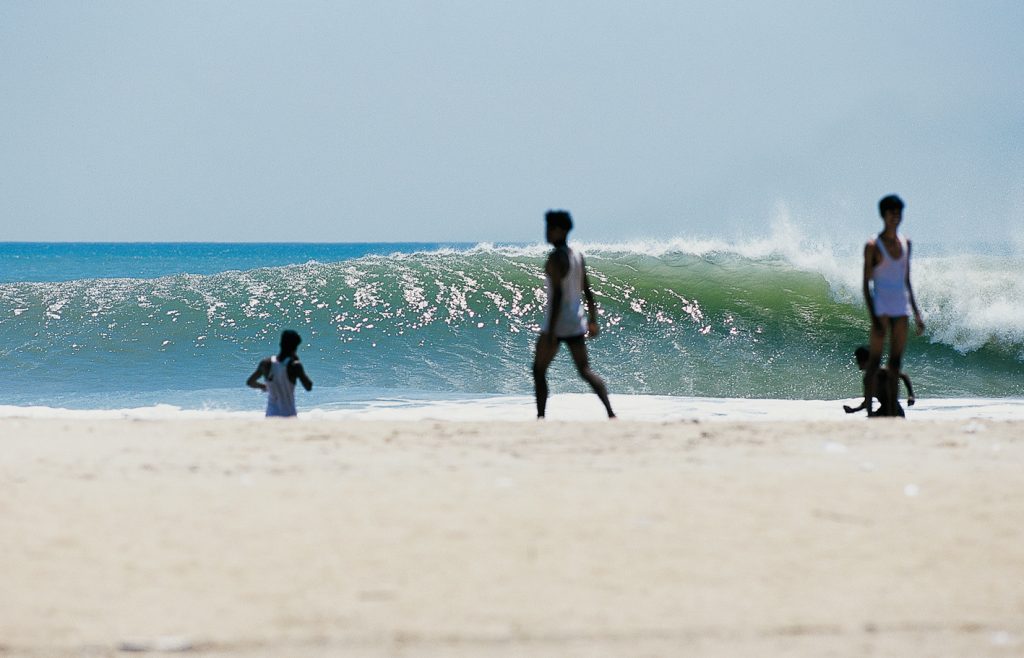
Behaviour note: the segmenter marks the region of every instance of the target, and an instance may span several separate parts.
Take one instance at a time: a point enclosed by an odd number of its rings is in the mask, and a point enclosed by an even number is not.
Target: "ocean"
[[[83,413],[117,415],[261,415],[264,399],[243,384],[261,358],[275,352],[281,329],[293,328],[304,337],[299,353],[316,386],[312,392],[296,391],[300,415],[307,417],[405,415],[409,417],[529,418],[533,416],[531,358],[544,306],[543,263],[548,247],[541,244],[376,243],[372,244],[183,244],[0,243],[0,348],[6,373],[0,380],[0,415]],[[868,323],[861,293],[859,245],[844,250],[784,235],[744,242],[682,239],[643,243],[581,244],[601,311],[602,334],[588,343],[593,367],[607,381],[614,405],[638,418],[843,417],[839,402],[857,399],[861,379],[851,352],[866,341]],[[910,338],[904,363],[920,401],[910,417],[949,414],[1024,418],[1024,256],[1004,244],[951,249],[914,244],[912,279],[927,326],[925,336]],[[552,365],[550,416],[602,418],[600,404],[576,374],[565,350]]]

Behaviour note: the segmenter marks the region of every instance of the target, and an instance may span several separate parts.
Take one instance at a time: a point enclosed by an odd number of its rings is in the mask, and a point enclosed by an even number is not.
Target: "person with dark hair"
[[[873,394],[880,404],[879,409],[872,414],[876,416],[905,416],[905,412],[897,400],[895,409],[890,408],[890,399],[889,394],[890,380],[888,371],[884,369],[877,369],[875,377],[875,384]],[[905,384],[908,393],[907,406],[913,406],[916,400],[911,381],[908,375],[904,372],[899,372],[899,378],[893,385],[898,389],[900,379]],[[870,351],[866,346],[860,346],[853,352],[859,368],[863,372],[869,363]],[[855,413],[865,409],[863,401],[858,407],[843,406],[845,413]],[[898,390],[894,396],[898,398]]]
[[[261,390],[268,394],[266,412],[266,417],[296,417],[297,413],[294,397],[295,383],[300,380],[306,391],[311,391],[313,383],[306,373],[297,355],[297,349],[302,339],[294,330],[284,330],[281,336],[279,354],[262,359],[256,369],[250,376],[246,382],[249,387]],[[262,377],[266,383],[258,381]]]
[[[588,382],[603,404],[609,418],[614,418],[605,383],[590,367],[585,338],[593,338],[599,334],[596,303],[589,282],[582,253],[567,246],[567,236],[573,225],[570,214],[563,210],[551,210],[546,213],[546,240],[555,248],[550,252],[545,265],[547,301],[546,313],[536,346],[533,371],[538,419],[545,417],[548,389],[546,373],[562,342],[566,343],[580,376]],[[586,316],[583,307],[584,298],[586,303]]]
[[[865,369],[864,382],[865,397],[863,405],[869,416],[873,416],[872,401],[876,393],[876,375],[880,368],[881,356],[887,334],[889,338],[889,353],[887,365],[888,381],[898,383],[881,392],[886,397],[888,409],[895,409],[897,405],[896,397],[902,357],[907,338],[909,309],[913,311],[917,335],[924,333],[924,324],[915,300],[910,279],[910,260],[912,248],[910,240],[898,235],[897,229],[901,222],[904,204],[898,196],[889,195],[879,201],[879,211],[884,223],[884,229],[879,235],[868,240],[864,250],[863,291],[871,321],[868,362]]]

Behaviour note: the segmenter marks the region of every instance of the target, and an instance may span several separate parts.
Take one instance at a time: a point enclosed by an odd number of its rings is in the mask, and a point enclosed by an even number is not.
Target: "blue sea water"
[[[371,255],[383,255],[429,250],[469,248],[472,244],[460,243],[351,243],[331,244],[309,243],[0,243],[0,283],[69,281],[105,278],[140,278],[149,279],[179,274],[210,275],[228,271],[291,265],[314,261],[326,263],[344,261]]]
[[[185,410],[259,411],[263,401],[243,384],[259,359],[275,351],[280,330],[293,327],[305,338],[299,353],[316,386],[311,394],[298,393],[300,412],[371,408],[392,399],[439,403],[499,396],[529,402],[531,353],[543,311],[543,245],[437,244],[140,244],[0,243],[0,351],[7,370],[0,380],[0,406],[109,410],[166,405]],[[788,235],[744,243],[689,240],[619,244],[583,244],[591,280],[601,308],[603,334],[589,343],[593,364],[615,396],[659,396],[673,399],[834,400],[855,397],[860,384],[851,351],[865,340],[868,326],[861,296],[859,253],[807,243]],[[915,250],[914,287],[928,327],[925,336],[911,339],[904,362],[921,400],[1024,399],[1024,258],[1011,250],[981,246],[971,251]],[[586,393],[564,354],[549,373],[554,393]]]

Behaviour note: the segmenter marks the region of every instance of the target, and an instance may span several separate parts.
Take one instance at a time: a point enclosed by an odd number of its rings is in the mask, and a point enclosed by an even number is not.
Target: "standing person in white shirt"
[[[876,374],[880,366],[881,355],[887,333],[889,337],[889,354],[887,363],[889,391],[878,391],[879,400],[884,395],[889,404],[882,406],[891,409],[896,409],[902,357],[907,339],[909,310],[913,310],[917,335],[924,332],[924,323],[915,300],[910,279],[911,241],[897,234],[905,204],[898,196],[889,195],[879,201],[879,211],[885,225],[881,234],[867,241],[864,252],[863,289],[872,324],[869,346],[869,357],[864,377],[865,406],[869,416],[873,415],[872,402],[875,396]]]
[[[583,254],[567,246],[567,236],[572,227],[571,215],[565,210],[551,210],[546,213],[546,240],[554,247],[545,264],[547,300],[547,306],[543,325],[536,346],[533,371],[538,419],[545,417],[548,389],[546,373],[562,341],[567,344],[580,376],[588,382],[603,404],[609,418],[615,418],[604,381],[590,369],[585,338],[595,338],[599,332],[596,303],[587,278]],[[583,310],[584,298],[586,302],[587,316]]]
[[[302,340],[299,334],[292,330],[284,330],[280,338],[280,354],[262,359],[247,381],[247,386],[264,391],[268,394],[266,412],[266,417],[297,417],[294,395],[296,381],[300,381],[306,391],[311,391],[313,383],[306,374],[297,354],[297,349]],[[262,377],[266,383],[258,381]]]

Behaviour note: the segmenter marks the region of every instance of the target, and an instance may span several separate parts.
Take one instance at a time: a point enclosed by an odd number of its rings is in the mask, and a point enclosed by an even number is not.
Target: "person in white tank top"
[[[296,331],[284,330],[281,336],[279,354],[262,360],[247,381],[247,386],[267,392],[266,417],[297,417],[294,394],[295,385],[298,380],[308,392],[312,389],[313,383],[307,375],[297,356],[297,349],[302,339]],[[265,382],[260,383],[261,377]]]
[[[551,276],[547,276],[545,288],[548,300],[560,299],[557,314],[553,304],[549,303],[545,310],[545,315],[541,329],[542,333],[549,333],[558,338],[568,338],[585,335],[588,330],[588,322],[583,309],[584,287],[584,272],[583,257],[580,251],[571,249],[564,243],[561,247],[556,247],[556,259],[567,266],[568,270],[560,282],[556,284]],[[558,296],[555,292],[556,285],[560,288]],[[556,322],[551,323],[553,314]]]
[[[568,247],[567,236],[572,227],[571,215],[563,210],[553,210],[546,213],[546,239],[554,247],[545,264],[547,305],[540,335],[536,345],[533,371],[538,419],[545,417],[548,392],[546,373],[562,341],[567,344],[580,376],[588,382],[603,404],[609,418],[614,418],[605,383],[590,367],[585,338],[598,336],[599,331],[596,302],[590,288],[582,253]],[[583,306],[585,300],[586,316]]]
[[[877,391],[880,400],[884,394],[888,403],[885,408],[896,409],[902,356],[905,348],[908,330],[908,314],[911,309],[914,315],[917,335],[924,333],[924,323],[915,300],[910,280],[911,241],[899,236],[897,230],[901,222],[904,203],[898,196],[890,195],[879,201],[879,212],[885,224],[884,230],[876,237],[868,240],[864,252],[863,291],[871,321],[868,363],[864,375],[864,405],[869,415],[873,415],[872,402],[876,394],[875,384],[887,333],[889,338],[888,377],[889,391]]]

